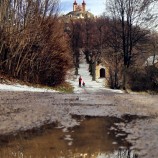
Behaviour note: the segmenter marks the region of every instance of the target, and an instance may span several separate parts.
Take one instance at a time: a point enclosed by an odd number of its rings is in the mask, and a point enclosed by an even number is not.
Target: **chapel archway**
[[[106,69],[102,68],[100,70],[100,78],[105,78],[105,70]]]

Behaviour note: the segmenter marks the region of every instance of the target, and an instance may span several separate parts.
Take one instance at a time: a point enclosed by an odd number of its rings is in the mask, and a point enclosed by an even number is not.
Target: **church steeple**
[[[74,0],[73,7],[73,11],[80,11],[85,12],[86,10],[86,5],[85,0],[83,0],[82,5],[78,5],[76,1],[77,0]]]
[[[85,12],[86,10],[86,4],[84,0],[83,0],[82,5],[82,11]]]
[[[83,4],[86,5],[85,1],[83,0],[82,4],[83,6]]]
[[[77,5],[77,4],[76,0],[75,0],[73,4],[73,11],[76,11]]]
[[[73,4],[76,5],[77,5],[77,4],[76,0],[75,0]]]

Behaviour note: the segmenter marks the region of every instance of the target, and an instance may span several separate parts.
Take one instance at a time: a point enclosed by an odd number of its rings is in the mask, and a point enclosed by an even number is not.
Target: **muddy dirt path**
[[[72,127],[79,124],[71,115],[96,116],[112,116],[125,119],[128,123],[120,124],[115,123],[119,128],[129,133],[127,140],[133,144],[133,148],[138,150],[140,155],[145,158],[151,157],[153,158],[157,158],[158,152],[157,150],[158,146],[158,138],[157,134],[158,130],[158,96],[147,95],[129,94],[105,93],[105,92],[97,94],[65,94],[42,92],[44,93],[24,92],[0,92],[0,135],[11,134],[20,131],[24,131],[28,129],[32,129],[34,127],[39,127],[45,124],[53,122],[57,123],[60,126],[64,126],[65,128]],[[148,118],[146,119],[136,119],[138,118]]]

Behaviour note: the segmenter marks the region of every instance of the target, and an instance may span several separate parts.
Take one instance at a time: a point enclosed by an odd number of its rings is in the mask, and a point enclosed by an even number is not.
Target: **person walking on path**
[[[79,80],[79,87],[81,87],[81,85],[82,79],[80,75]]]
[[[85,82],[83,80],[82,86],[85,87]]]

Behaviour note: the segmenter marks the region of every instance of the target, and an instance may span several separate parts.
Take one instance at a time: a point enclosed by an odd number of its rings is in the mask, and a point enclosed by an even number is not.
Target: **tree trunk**
[[[75,75],[78,75],[78,67],[75,67]]]
[[[92,80],[95,81],[96,79],[96,61],[94,61],[92,65]]]
[[[126,81],[127,69],[126,65],[124,65],[123,72],[123,90],[126,90]]]

